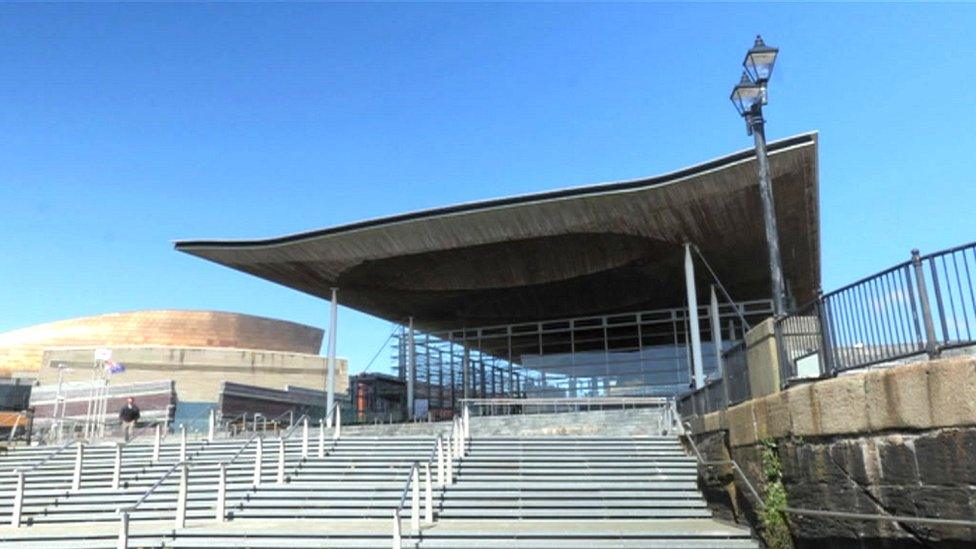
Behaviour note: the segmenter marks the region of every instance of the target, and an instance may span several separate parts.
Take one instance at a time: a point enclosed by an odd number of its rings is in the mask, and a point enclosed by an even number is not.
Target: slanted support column
[[[11,512],[11,526],[16,527],[20,527],[25,487],[25,476],[23,472],[18,470],[19,471],[15,471],[16,478],[15,483],[15,489],[13,505]]]
[[[253,475],[252,484],[255,486],[260,486],[262,479],[263,457],[263,442],[261,438],[257,436],[256,441],[255,457]]]
[[[215,439],[216,423],[216,412],[212,407],[209,413],[208,424],[208,436],[207,441],[212,443]]]
[[[185,528],[186,516],[188,481],[189,465],[185,461],[181,465],[179,481],[177,504],[175,520],[175,528],[180,529]]]
[[[462,366],[462,384],[463,388],[462,392],[464,400],[470,398],[471,375],[470,368],[470,350],[465,346],[463,351]]]
[[[333,287],[331,290],[331,298],[327,364],[327,384],[326,388],[327,396],[326,410],[328,411],[332,409],[334,402],[336,359],[336,343],[337,321],[337,294],[338,288]]]
[[[325,423],[324,419],[320,419],[319,424],[318,449],[318,458],[325,458]]]
[[[161,431],[162,427],[159,423],[155,427],[155,432],[153,449],[152,454],[152,464],[159,463],[161,440]]]
[[[409,317],[407,340],[407,372],[406,376],[407,386],[407,419],[411,421],[414,417],[414,389],[415,391],[414,382],[416,373],[416,358],[414,326],[413,316]]]
[[[710,285],[710,310],[709,314],[711,323],[712,341],[719,376],[723,379],[723,391],[726,407],[728,402],[729,383],[723,359],[723,349],[721,320],[719,314],[719,305],[715,289],[715,285]]]
[[[687,299],[689,315],[689,331],[691,339],[693,382],[696,389],[704,386],[704,377],[699,326],[697,292],[695,284],[695,275],[691,247],[691,243],[685,243],[685,276]]]

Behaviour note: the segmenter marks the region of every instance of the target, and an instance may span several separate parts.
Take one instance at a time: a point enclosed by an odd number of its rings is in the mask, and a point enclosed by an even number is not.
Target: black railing
[[[848,370],[907,359],[920,355],[936,356],[944,350],[976,344],[976,242],[922,256],[915,250],[909,260],[825,295],[777,322],[782,343],[783,384],[794,378],[824,377]]]
[[[741,342],[723,353],[722,364],[722,377],[710,380],[701,388],[685,394],[678,398],[676,405],[679,412],[682,416],[689,417],[696,415],[702,415],[718,411],[747,400],[751,393],[746,357],[747,349],[745,342]]]

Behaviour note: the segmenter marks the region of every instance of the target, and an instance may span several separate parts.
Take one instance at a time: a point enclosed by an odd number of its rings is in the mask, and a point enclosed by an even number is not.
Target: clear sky
[[[167,5],[1,5],[0,9],[0,331],[80,315],[151,308],[220,309],[268,316],[325,326],[329,307],[321,300],[176,252],[173,239],[270,237],[435,206],[667,172],[752,146],[743,124],[727,98],[756,32],[781,49],[766,112],[770,139],[819,129],[823,281],[825,291],[908,258],[911,247],[929,251],[976,239],[976,5],[625,4]],[[389,323],[341,308],[338,353],[351,359],[351,370],[362,369],[389,333]]]

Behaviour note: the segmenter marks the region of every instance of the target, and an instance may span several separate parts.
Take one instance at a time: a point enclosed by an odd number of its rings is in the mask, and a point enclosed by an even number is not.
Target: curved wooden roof
[[[528,321],[680,306],[683,302],[682,243],[696,243],[736,300],[769,298],[770,283],[754,155],[751,149],[662,176],[458,205],[264,240],[234,241],[179,241],[175,249],[326,299],[332,286],[340,287],[340,301],[347,306],[396,322],[412,315],[420,328],[437,329]],[[801,303],[813,297],[820,285],[817,135],[813,132],[770,143],[769,151],[785,276],[794,298]],[[708,282],[703,268],[697,273],[703,284]]]

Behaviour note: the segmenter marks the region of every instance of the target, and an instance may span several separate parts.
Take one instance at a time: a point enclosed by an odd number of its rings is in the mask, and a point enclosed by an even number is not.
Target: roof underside
[[[754,154],[748,150],[664,176],[449,207],[273,239],[250,241],[180,241],[176,249],[326,299],[332,286],[340,288],[340,303],[394,322],[413,316],[420,329],[449,329],[682,306],[684,291],[682,243],[696,244],[735,300],[764,299],[770,296],[770,280]],[[799,303],[812,299],[820,284],[817,150],[815,132],[771,143],[769,149],[783,265],[789,291]],[[705,269],[698,268],[702,297],[709,278]]]

